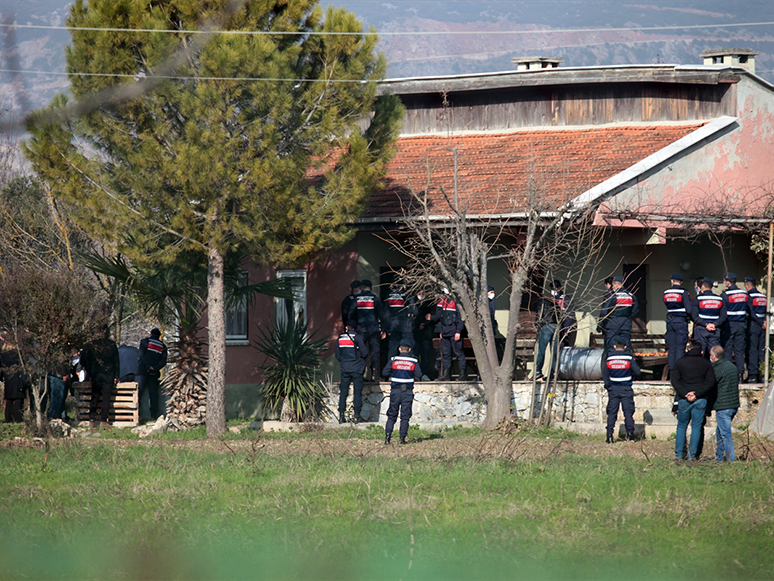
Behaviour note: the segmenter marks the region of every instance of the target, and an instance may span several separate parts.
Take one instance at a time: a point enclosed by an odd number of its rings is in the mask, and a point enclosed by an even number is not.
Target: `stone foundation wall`
[[[486,414],[486,402],[482,385],[478,383],[467,383],[421,382],[415,384],[411,424],[443,426],[481,424]],[[607,393],[600,381],[562,381],[557,383],[552,408],[552,422],[593,423],[604,422],[606,417]],[[635,422],[645,422],[648,411],[671,411],[674,393],[670,384],[665,382],[635,383]],[[366,421],[384,423],[389,402],[389,383],[368,383],[364,386],[361,416]],[[740,386],[741,407],[734,424],[751,421],[765,392],[764,386]],[[513,382],[512,404],[518,418],[528,418],[532,384],[528,382]],[[338,408],[338,385],[332,387],[329,406],[334,413]],[[535,397],[534,411],[537,417],[542,401],[544,384],[538,384],[539,390]],[[351,392],[348,401],[348,418],[353,419]]]

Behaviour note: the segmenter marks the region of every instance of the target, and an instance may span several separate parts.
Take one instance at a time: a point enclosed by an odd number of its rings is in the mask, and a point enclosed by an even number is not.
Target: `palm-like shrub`
[[[280,420],[299,422],[317,419],[325,407],[326,392],[322,385],[315,380],[315,372],[319,366],[327,342],[325,339],[313,340],[315,332],[309,337],[307,322],[290,319],[276,323],[272,332],[260,329],[261,337],[254,346],[267,358],[260,368],[265,372],[262,391],[267,408],[273,413],[277,413],[281,408]]]

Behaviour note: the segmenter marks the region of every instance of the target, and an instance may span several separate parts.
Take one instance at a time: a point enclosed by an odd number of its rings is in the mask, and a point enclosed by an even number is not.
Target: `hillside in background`
[[[774,1],[747,1],[732,3],[717,0],[693,1],[664,0],[632,2],[603,0],[490,1],[446,0],[347,0],[321,3],[343,5],[357,14],[364,23],[382,33],[380,47],[390,62],[388,76],[393,77],[444,75],[512,70],[511,57],[526,55],[561,56],[565,67],[649,63],[701,64],[700,53],[707,48],[734,47],[753,48],[761,53],[756,60],[757,73],[770,82],[774,81],[774,24],[735,27],[730,24],[774,21]],[[14,85],[9,71],[0,74],[0,96],[5,110],[19,111],[26,97],[31,107],[44,106],[57,93],[67,89],[64,49],[69,41],[69,33],[59,30],[18,29],[13,32],[15,39],[4,36],[2,69],[24,70],[23,83]],[[2,0],[0,4],[3,20],[24,24],[63,26],[70,2],[66,0]],[[684,26],[673,30],[641,30],[646,27]],[[597,31],[610,28],[635,30]],[[391,35],[399,32],[411,35]]]

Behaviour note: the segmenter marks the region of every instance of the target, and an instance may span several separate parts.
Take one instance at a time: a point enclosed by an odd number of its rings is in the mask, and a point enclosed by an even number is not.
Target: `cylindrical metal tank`
[[[560,354],[559,363],[559,379],[564,380],[600,380],[602,377],[602,361],[604,349],[602,348],[578,347],[563,347]]]

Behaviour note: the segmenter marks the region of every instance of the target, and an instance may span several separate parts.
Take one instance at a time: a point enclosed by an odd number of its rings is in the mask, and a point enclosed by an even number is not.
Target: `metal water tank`
[[[560,354],[559,363],[559,379],[564,380],[602,380],[602,363],[604,348],[578,347],[563,347]]]

